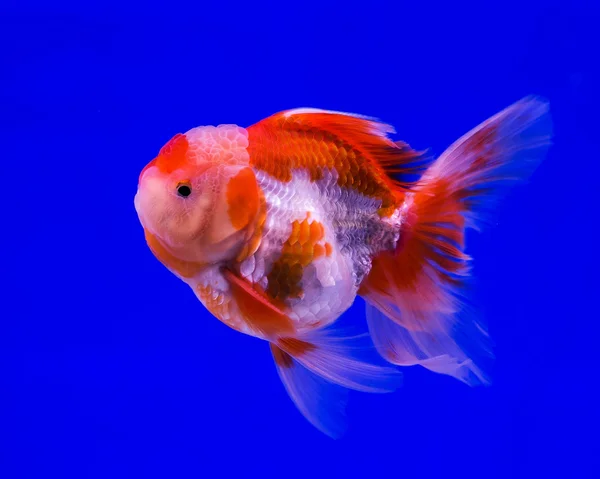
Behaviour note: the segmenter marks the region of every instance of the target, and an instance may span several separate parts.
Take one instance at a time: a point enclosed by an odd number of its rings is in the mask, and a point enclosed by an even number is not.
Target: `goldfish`
[[[140,172],[134,203],[150,251],[169,271],[190,287],[197,298],[214,317],[238,332],[267,341],[279,376],[294,405],[312,425],[332,438],[340,437],[346,430],[344,407],[348,391],[383,393],[395,391],[402,383],[402,367],[419,366],[473,385],[489,383],[489,377],[474,359],[477,346],[486,354],[488,334],[477,315],[468,314],[466,292],[471,276],[472,259],[465,251],[466,230],[479,230],[488,223],[506,189],[527,180],[542,160],[552,137],[548,101],[536,96],[527,96],[492,116],[462,136],[437,157],[415,150],[405,141],[393,140],[394,128],[375,117],[314,108],[298,108],[278,112],[246,128],[232,124],[196,127],[172,137]],[[339,320],[359,296],[364,300],[366,334],[347,335]],[[373,359],[363,352],[375,351]]]

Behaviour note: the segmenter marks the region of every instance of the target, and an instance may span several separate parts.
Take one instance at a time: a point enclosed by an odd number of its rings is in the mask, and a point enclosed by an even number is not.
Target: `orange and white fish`
[[[470,385],[488,381],[465,349],[480,341],[464,319],[462,293],[469,275],[469,258],[465,253],[465,229],[480,227],[485,212],[506,186],[526,178],[540,161],[552,133],[546,101],[528,96],[482,123],[450,146],[440,157],[425,164],[425,157],[401,142],[388,139],[394,128],[367,116],[307,108],[280,112],[245,129],[236,125],[202,126],[174,136],[140,174],[135,204],[151,252],[173,273],[190,286],[197,297],[214,316],[233,329],[268,341],[281,379],[298,409],[315,427],[335,438],[344,428],[343,414],[337,402],[348,389],[372,392],[392,392],[400,383],[401,374],[395,366],[420,365],[438,373],[450,375]],[[384,366],[362,358],[355,338],[341,336],[335,323],[359,295],[364,298],[371,345],[387,362]],[[406,174],[420,173],[418,181],[406,181]]]

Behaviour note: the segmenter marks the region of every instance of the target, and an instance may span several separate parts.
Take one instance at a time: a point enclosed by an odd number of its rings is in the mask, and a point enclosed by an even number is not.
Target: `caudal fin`
[[[485,383],[487,378],[472,359],[474,352],[489,353],[487,335],[480,324],[466,308],[464,292],[469,275],[470,258],[465,252],[465,229],[469,227],[478,229],[493,210],[493,206],[507,188],[527,178],[543,158],[551,137],[551,126],[547,102],[535,97],[526,97],[487,120],[455,142],[428,168],[413,191],[406,195],[405,214],[396,251],[383,253],[374,259],[372,270],[359,291],[367,303],[367,320],[373,341],[381,355],[394,364],[407,366],[418,364],[436,372],[450,375],[468,384]]]

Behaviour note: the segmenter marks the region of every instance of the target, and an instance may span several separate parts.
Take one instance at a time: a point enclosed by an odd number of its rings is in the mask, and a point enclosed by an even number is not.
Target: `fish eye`
[[[188,197],[191,193],[192,192],[190,184],[187,182],[182,182],[177,185],[177,194],[181,197]]]

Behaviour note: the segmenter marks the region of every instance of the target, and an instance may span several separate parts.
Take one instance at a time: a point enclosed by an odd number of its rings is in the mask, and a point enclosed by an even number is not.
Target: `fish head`
[[[236,257],[251,234],[259,208],[259,188],[249,163],[247,130],[235,125],[200,126],[182,134],[177,134],[162,148],[157,156],[145,166],[140,174],[134,204],[151,249],[165,263],[156,250],[163,250],[177,261],[192,262],[199,264],[214,264],[231,260]]]

